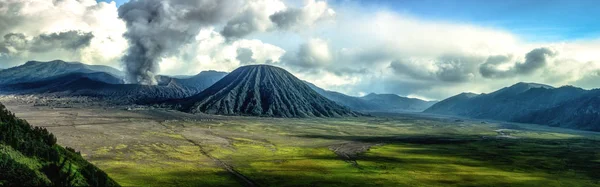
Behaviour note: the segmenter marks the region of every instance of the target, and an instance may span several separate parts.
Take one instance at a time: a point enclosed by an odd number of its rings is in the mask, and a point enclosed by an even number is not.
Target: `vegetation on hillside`
[[[15,117],[15,115],[7,110],[4,105],[0,104],[0,185],[5,186],[119,186],[116,182],[111,179],[102,171],[95,166],[83,159],[81,155],[70,148],[64,148],[56,144],[57,138],[45,129],[38,127],[33,127],[26,121]]]

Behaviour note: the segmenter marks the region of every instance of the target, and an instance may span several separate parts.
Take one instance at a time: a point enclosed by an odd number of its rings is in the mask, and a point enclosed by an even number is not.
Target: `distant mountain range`
[[[600,90],[586,90],[571,86],[555,88],[547,85],[532,83],[519,83],[488,94],[463,93],[438,102],[425,101],[391,94],[371,94],[361,97],[354,97],[320,88],[310,83],[301,81],[282,69],[270,66],[249,66],[240,68],[230,74],[214,71],[204,71],[194,76],[157,76],[159,84],[150,86],[146,85],[125,84],[123,80],[124,75],[121,71],[107,66],[93,66],[80,63],[56,60],[48,62],[31,61],[16,67],[0,70],[0,94],[47,94],[61,96],[89,96],[108,99],[122,104],[139,103],[153,103],[161,101],[187,98],[188,104],[179,104],[183,109],[190,112],[201,112],[232,115],[252,115],[286,117],[323,116],[350,116],[359,114],[352,111],[369,112],[420,112],[476,118],[540,124],[561,127],[600,131]]]
[[[92,96],[105,98],[122,103],[146,103],[157,101],[182,98],[199,93],[224,77],[228,73],[213,71],[205,71],[193,76],[157,76],[158,85],[152,86],[125,84],[123,80],[124,73],[116,69],[107,66],[93,65],[88,65],[76,62],[66,62],[59,60],[46,62],[31,61],[19,66],[0,71],[0,94],[49,94],[65,96]],[[417,99],[407,98],[391,94],[370,94],[364,97],[354,97],[323,89],[305,81],[312,89],[323,96],[354,111],[371,112],[419,112],[436,103]]]
[[[251,65],[241,67],[233,71],[210,87],[198,94],[193,96],[176,102],[180,109],[187,112],[196,113],[200,112],[209,114],[232,115],[267,116],[270,117],[330,117],[353,116],[360,115],[345,107],[341,106],[317,93],[306,84],[282,68],[266,65]]]
[[[306,82],[311,88],[320,94],[329,99],[339,104],[347,107],[353,110],[367,112],[421,112],[436,103],[436,101],[426,101],[418,99],[412,98],[403,97],[393,94],[378,94],[372,93],[362,97],[354,97],[343,94],[338,92],[330,91],[322,89],[311,83]]]
[[[426,113],[461,116],[475,118],[530,123],[562,127],[597,131],[600,130],[600,90],[586,90],[571,86],[566,86],[555,88],[547,85],[531,83],[518,83],[487,94],[483,94],[463,93],[441,101],[432,106],[424,111]]]
[[[148,85],[124,84],[123,78],[123,73],[116,69],[106,66],[92,66],[74,62],[67,62],[56,60],[49,62],[41,62],[31,61],[19,66],[0,71],[0,93],[5,94],[49,94],[63,96],[88,96],[99,97],[125,104],[130,103],[144,103],[167,99],[184,98],[198,93],[213,84],[226,75],[224,72],[208,71],[201,72],[197,75],[184,78],[174,78],[166,76],[157,76],[160,85]]]
[[[87,65],[76,62],[67,62],[59,60],[55,60],[53,61],[47,62],[29,61],[22,65],[7,69],[0,70],[0,84],[12,84],[38,81],[62,75],[73,73],[85,73],[104,72],[116,77],[123,77],[123,73],[120,71],[111,67],[96,65]]]

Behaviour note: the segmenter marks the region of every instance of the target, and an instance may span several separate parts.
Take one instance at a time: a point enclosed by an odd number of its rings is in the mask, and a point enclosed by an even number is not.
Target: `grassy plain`
[[[192,116],[171,111],[150,110],[134,111],[101,108],[55,109],[22,105],[8,106],[24,119],[32,119],[32,125],[45,126],[57,136],[60,144],[80,150],[86,158],[108,173],[111,177],[124,186],[345,186],[563,186],[600,186],[600,135],[596,133],[521,124],[408,114],[395,115],[383,114],[372,117],[328,119],[284,119],[212,116]],[[49,120],[39,120],[42,116]]]

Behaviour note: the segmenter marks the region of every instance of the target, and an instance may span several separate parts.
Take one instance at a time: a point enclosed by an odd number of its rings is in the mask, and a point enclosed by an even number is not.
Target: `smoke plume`
[[[126,22],[127,30],[124,36],[129,40],[129,48],[126,55],[121,59],[125,66],[128,82],[133,83],[149,85],[155,85],[157,82],[154,75],[157,71],[160,58],[175,52],[182,46],[193,40],[201,28],[217,23],[224,22],[234,15],[238,9],[242,4],[241,0],[172,0],[168,1],[160,0],[133,0],[118,8],[119,17]]]

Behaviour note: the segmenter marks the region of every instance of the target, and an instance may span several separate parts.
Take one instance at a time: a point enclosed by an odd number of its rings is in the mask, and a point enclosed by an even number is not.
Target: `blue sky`
[[[598,8],[600,1],[594,0],[504,0],[500,1],[484,0],[365,0],[358,3],[372,7],[389,9],[399,13],[411,15],[422,19],[446,21],[461,23],[472,24],[487,27],[491,27],[506,30],[519,36],[526,41],[558,41],[596,38],[600,36],[600,23],[597,19],[600,15]],[[341,3],[348,2],[347,0],[337,0],[333,3]]]
[[[118,6],[119,6],[129,1],[130,0],[97,0],[97,2],[108,2],[115,1],[117,5]]]

